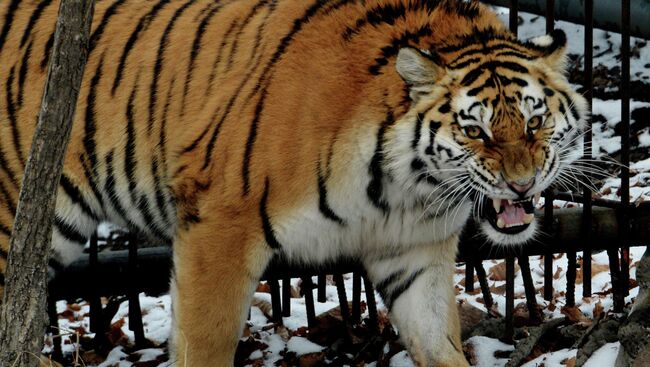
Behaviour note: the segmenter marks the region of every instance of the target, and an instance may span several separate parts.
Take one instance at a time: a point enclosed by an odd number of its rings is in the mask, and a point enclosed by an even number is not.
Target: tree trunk
[[[0,312],[0,366],[33,366],[39,363],[38,357],[42,348],[45,327],[47,271],[51,245],[52,221],[65,150],[69,139],[75,109],[88,51],[88,38],[94,7],[94,0],[61,0],[55,34],[55,39],[37,127],[33,137],[30,154],[25,171],[10,243],[10,249],[6,271],[6,284]]]

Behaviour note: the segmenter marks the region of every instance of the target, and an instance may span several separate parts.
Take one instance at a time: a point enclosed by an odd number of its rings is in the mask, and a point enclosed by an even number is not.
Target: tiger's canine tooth
[[[497,227],[502,228],[506,227],[505,226],[505,222],[502,218],[498,218],[497,223]]]
[[[509,199],[507,201],[509,205],[513,205],[513,200]]]
[[[499,213],[501,206],[501,199],[493,199],[493,206],[495,210],[495,212]]]
[[[537,195],[536,193],[533,199],[533,204],[536,205],[537,205],[541,197],[541,193],[537,193]]]

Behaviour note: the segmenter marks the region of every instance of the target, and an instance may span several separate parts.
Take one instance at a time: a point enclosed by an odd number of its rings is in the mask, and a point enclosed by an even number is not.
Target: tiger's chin
[[[486,198],[482,205],[481,215],[479,216],[481,229],[489,241],[499,245],[517,245],[525,243],[532,239],[536,232],[537,226],[534,216],[534,207],[539,199],[539,195],[530,197],[519,200],[511,200]]]

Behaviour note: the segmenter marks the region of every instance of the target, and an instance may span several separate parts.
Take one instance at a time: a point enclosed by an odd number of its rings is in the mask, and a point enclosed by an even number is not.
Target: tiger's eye
[[[464,128],[465,133],[469,138],[476,139],[482,138],[483,132],[481,128],[477,126],[468,126]]]
[[[535,116],[528,120],[527,126],[528,130],[535,130],[539,129],[542,125],[542,117],[540,116]]]

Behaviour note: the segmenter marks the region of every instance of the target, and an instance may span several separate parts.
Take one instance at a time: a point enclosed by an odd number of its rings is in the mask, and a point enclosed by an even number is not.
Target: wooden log
[[[70,0],[61,2],[55,30],[52,54],[36,130],[33,137],[29,158],[26,166],[10,243],[10,248],[5,276],[6,283],[0,316],[0,366],[38,366],[45,328],[48,261],[51,247],[52,225],[58,188],[65,152],[69,138],[77,100],[88,52],[88,40],[94,7],[93,0]]]

